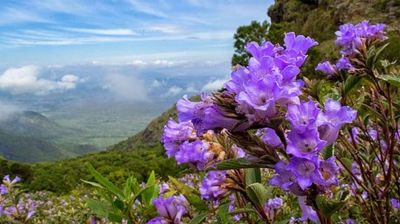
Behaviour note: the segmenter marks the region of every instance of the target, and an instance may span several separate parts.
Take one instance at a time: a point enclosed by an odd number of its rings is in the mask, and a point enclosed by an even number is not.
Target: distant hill
[[[94,147],[89,145],[80,145],[75,143],[81,132],[80,130],[71,129],[63,127],[41,114],[33,111],[23,111],[25,112],[16,113],[4,119],[0,120],[0,155],[5,157],[7,159],[24,162],[34,162],[56,160],[80,155],[98,150]]]

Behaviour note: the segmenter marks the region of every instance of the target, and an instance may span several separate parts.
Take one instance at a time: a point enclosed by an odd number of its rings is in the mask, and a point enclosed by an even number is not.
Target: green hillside
[[[98,150],[96,148],[90,145],[75,144],[82,134],[82,131],[74,129],[67,128],[60,125],[41,114],[33,111],[23,111],[25,112],[16,113],[0,121],[0,155],[8,159],[23,162],[35,162],[55,160],[69,157],[73,157]]]

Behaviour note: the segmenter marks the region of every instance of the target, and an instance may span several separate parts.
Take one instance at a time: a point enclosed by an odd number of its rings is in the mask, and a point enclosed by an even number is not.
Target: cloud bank
[[[30,65],[17,68],[10,68],[4,71],[0,76],[0,90],[16,95],[21,94],[28,94],[45,95],[51,92],[58,91],[63,91],[73,89],[75,88],[78,81],[79,81],[79,77],[72,74],[68,74],[63,76],[60,80],[53,80],[42,78],[41,79],[39,69],[37,66]]]

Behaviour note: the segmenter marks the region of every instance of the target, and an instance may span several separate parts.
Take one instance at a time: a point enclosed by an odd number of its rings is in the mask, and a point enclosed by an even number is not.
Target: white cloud
[[[149,27],[148,30],[153,31],[169,34],[179,33],[183,31],[178,27],[174,25],[166,24],[160,24],[158,25],[154,25]]]
[[[59,91],[71,89],[75,88],[76,84],[79,80],[77,76],[70,74],[63,76],[60,80],[56,81],[47,79],[39,78],[39,68],[32,65],[15,68],[10,68],[5,71],[0,76],[0,90],[6,91],[12,94],[21,94],[30,93],[34,94],[41,95],[47,94],[52,91]]]
[[[211,81],[207,83],[207,84],[203,86],[202,91],[212,91],[220,89],[224,86],[222,85],[228,80],[222,79],[218,79]]]
[[[137,35],[137,33],[130,29],[99,29],[81,28],[64,28],[64,30],[75,32],[83,33],[96,34],[101,35],[120,36],[133,35]]]
[[[163,18],[167,18],[168,17],[166,13],[162,12],[159,8],[151,6],[152,5],[147,4],[144,2],[137,0],[131,0],[129,1],[135,10],[139,12],[154,16]]]
[[[173,86],[169,88],[165,95],[165,96],[170,97],[175,96],[182,93],[183,92],[183,88],[177,86]]]
[[[143,66],[147,65],[147,62],[143,62],[145,61],[138,59],[136,59],[127,64],[130,64],[138,66]]]
[[[134,102],[135,101],[147,101],[148,97],[148,91],[143,80],[141,80],[134,76],[129,76],[117,74],[112,74],[107,76],[105,80],[106,84],[105,88],[112,92],[118,100],[126,100]]]
[[[15,113],[20,112],[22,109],[19,107],[11,103],[3,101],[0,100],[0,120],[4,120]]]

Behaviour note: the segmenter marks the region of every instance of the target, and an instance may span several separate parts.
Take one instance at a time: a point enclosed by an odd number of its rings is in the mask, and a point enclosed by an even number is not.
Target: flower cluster
[[[291,156],[288,163],[281,161],[275,165],[275,171],[278,173],[270,179],[270,185],[279,186],[285,190],[289,190],[296,194],[300,195],[313,184],[317,185],[321,189],[338,183],[336,177],[338,171],[338,167],[335,162],[334,156],[324,161],[320,155],[321,150],[335,141],[342,126],[347,123],[351,123],[356,116],[356,112],[347,106],[341,106],[339,102],[329,99],[325,102],[325,111],[320,110],[313,101],[304,102],[302,101],[297,105],[289,105],[286,118],[291,123],[291,129],[287,135],[287,142],[286,153]]]
[[[0,218],[4,216],[9,219],[14,220],[18,220],[26,222],[31,219],[36,212],[36,201],[28,197],[27,198],[21,197],[21,195],[17,192],[14,189],[17,183],[21,181],[21,180],[17,175],[12,181],[9,176],[10,175],[6,175],[3,179],[3,184],[0,185]]]
[[[367,21],[363,21],[355,25],[351,24],[344,24],[340,26],[339,30],[335,33],[337,37],[336,44],[341,47],[341,57],[334,65],[327,61],[322,62],[317,65],[316,70],[324,73],[330,76],[336,74],[340,70],[350,70],[354,69],[350,59],[357,55],[365,52],[368,44],[375,42],[381,42],[387,39],[385,31],[385,24],[371,24]]]
[[[206,200],[216,201],[222,197],[227,193],[227,189],[224,186],[224,185],[226,178],[226,171],[212,171],[208,172],[206,177],[204,178],[199,187],[200,193],[202,198]]]
[[[159,217],[154,218],[149,221],[148,224],[168,224],[170,223],[177,224],[181,223],[181,219],[187,212],[188,207],[188,203],[185,197],[181,195],[177,196],[171,196],[167,198],[161,197],[157,198],[153,200],[153,203],[156,208],[159,215]]]
[[[196,132],[193,126],[192,122],[188,121],[178,123],[173,120],[169,120],[164,128],[164,132],[162,137],[162,141],[166,150],[166,154],[170,157],[175,157],[178,164],[191,164],[198,169],[203,169],[206,164],[211,160],[214,155],[209,149],[210,147],[209,143],[206,142],[197,137]]]
[[[297,36],[293,32],[285,34],[284,43],[284,47],[267,42],[260,46],[254,42],[249,43],[246,47],[247,51],[253,56],[250,60],[248,66],[239,68],[232,73],[232,78],[225,85],[226,90],[235,96],[236,108],[237,112],[245,115],[250,123],[266,124],[273,118],[279,114],[281,107],[285,107],[289,103],[295,103],[299,101],[298,97],[301,93],[302,81],[295,79],[300,72],[300,67],[304,62],[307,56],[306,54],[309,48],[318,44],[312,39],[301,35]]]

